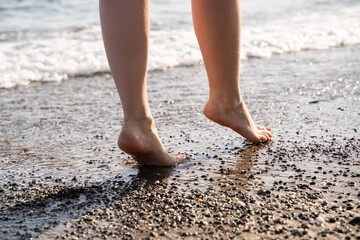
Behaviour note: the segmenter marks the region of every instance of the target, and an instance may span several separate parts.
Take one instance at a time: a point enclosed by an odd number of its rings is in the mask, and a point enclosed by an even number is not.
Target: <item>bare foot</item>
[[[185,156],[174,156],[169,154],[163,146],[157,134],[155,126],[150,118],[142,122],[130,123],[124,123],[124,124],[118,139],[118,144],[119,148],[130,155],[136,160],[138,164],[143,165],[168,166],[172,166],[177,164],[185,159]]]
[[[204,113],[206,117],[215,122],[221,125],[228,127],[232,129],[248,140],[252,142],[264,142],[269,140],[272,136],[271,129],[267,128],[260,127],[255,125],[246,106],[244,101],[241,99],[239,103],[224,103],[220,101],[212,100],[210,99],[207,103],[204,109]]]

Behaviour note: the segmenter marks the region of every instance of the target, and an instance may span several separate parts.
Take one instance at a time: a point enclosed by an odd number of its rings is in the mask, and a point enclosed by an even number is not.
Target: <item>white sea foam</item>
[[[61,81],[73,76],[84,75],[89,75],[99,72],[109,72],[108,66],[102,41],[100,27],[97,25],[75,30],[74,29],[61,32],[42,33],[39,37],[31,35],[30,37],[18,32],[17,37],[13,34],[0,33],[0,88],[9,88],[19,85],[26,85],[33,81]],[[347,9],[336,15],[326,15],[314,14],[306,16],[298,16],[285,21],[269,22],[263,25],[244,27],[242,31],[242,45],[241,58],[245,59],[254,57],[261,58],[266,58],[276,54],[282,54],[314,49],[326,49],[339,46],[360,44],[360,16],[356,13],[360,12],[359,6],[357,9]],[[188,66],[202,64],[201,54],[193,30],[179,29],[173,30],[151,30],[148,70],[162,70],[178,66]]]

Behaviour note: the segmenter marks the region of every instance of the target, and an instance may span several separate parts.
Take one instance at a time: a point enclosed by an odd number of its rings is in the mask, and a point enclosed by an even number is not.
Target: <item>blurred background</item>
[[[0,88],[10,88],[20,85],[26,85],[33,81],[61,81],[73,76],[85,75],[109,71],[104,51],[98,13],[98,0],[0,0]],[[264,0],[257,1],[243,0],[242,5],[243,26],[242,33],[242,59],[253,58],[267,58],[277,54],[282,54],[313,49],[327,49],[347,45],[360,44],[360,0],[298,0],[290,1],[280,0],[276,1]],[[151,0],[151,29],[149,70],[163,70],[178,66],[189,66],[203,64],[193,30],[191,14],[191,1],[175,0]]]

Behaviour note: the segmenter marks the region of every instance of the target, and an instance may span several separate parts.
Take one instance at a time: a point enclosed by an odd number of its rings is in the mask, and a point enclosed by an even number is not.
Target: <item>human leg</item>
[[[267,128],[263,128],[255,125],[245,104],[240,94],[239,78],[240,70],[240,45],[241,25],[240,4],[240,0],[228,0],[224,1],[214,0],[192,0],[193,19],[195,31],[203,57],[208,77],[210,90],[209,99],[204,109],[204,114],[211,120],[217,123],[232,129],[250,141],[254,142],[267,141],[272,137],[271,129]]]
[[[133,156],[138,163],[144,165],[157,165],[164,166],[173,165],[182,160],[168,154],[164,148],[157,134],[148,102],[147,95],[146,80],[149,37],[149,0],[100,0],[100,15],[103,38],[106,52],[111,71],[121,100],[124,114],[124,123],[118,139],[118,146],[125,152]]]

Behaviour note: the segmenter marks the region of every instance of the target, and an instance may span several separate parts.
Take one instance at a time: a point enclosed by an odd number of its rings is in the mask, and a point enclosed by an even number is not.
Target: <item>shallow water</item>
[[[0,84],[0,88],[10,88],[21,85],[27,85],[33,82],[62,81],[75,76],[91,75],[109,71],[102,40],[98,12],[98,1],[94,0],[90,1],[79,0],[70,2],[62,0],[52,1],[15,1],[5,0],[0,5]],[[274,2],[265,0],[255,2],[246,0],[242,2],[243,25],[242,32],[242,59],[253,58],[266,58],[276,55],[305,51],[311,49],[327,49],[347,45],[356,45],[360,43],[360,29],[359,20],[360,5],[357,0],[335,1],[311,1],[303,0]],[[148,71],[163,70],[175,67],[202,65],[202,59],[192,26],[190,1],[175,0],[169,1],[157,0],[151,2],[151,24],[149,58]]]
[[[357,201],[359,178],[349,179],[359,173],[359,125],[360,77],[359,47],[355,46],[321,51],[310,51],[265,59],[251,59],[242,64],[241,86],[244,98],[256,122],[272,128],[275,135],[271,143],[256,145],[249,144],[236,134],[209,121],[201,113],[207,98],[208,89],[204,67],[178,68],[165,72],[152,72],[149,77],[149,99],[159,134],[166,148],[173,152],[187,153],[190,159],[172,169],[145,169],[136,167],[134,161],[116,148],[116,141],[121,125],[122,113],[115,87],[109,75],[87,78],[75,78],[62,83],[37,84],[0,91],[1,160],[0,165],[0,230],[6,238],[17,238],[16,232],[35,236],[45,231],[57,235],[51,229],[69,220],[77,218],[87,211],[98,208],[120,197],[123,190],[158,180],[176,183],[179,189],[205,191],[210,186],[216,189],[230,182],[240,183],[244,190],[252,193],[260,187],[285,195],[284,189],[274,187],[275,182],[281,181],[291,188],[301,183],[309,183],[312,177],[322,178],[324,183],[336,181],[337,185],[331,186],[332,192],[324,192],[324,198],[333,199],[340,195],[347,193]],[[323,186],[320,181],[313,187],[321,191]],[[41,202],[36,210],[30,207]],[[348,185],[353,180],[357,185]],[[35,212],[29,214],[29,207]]]

